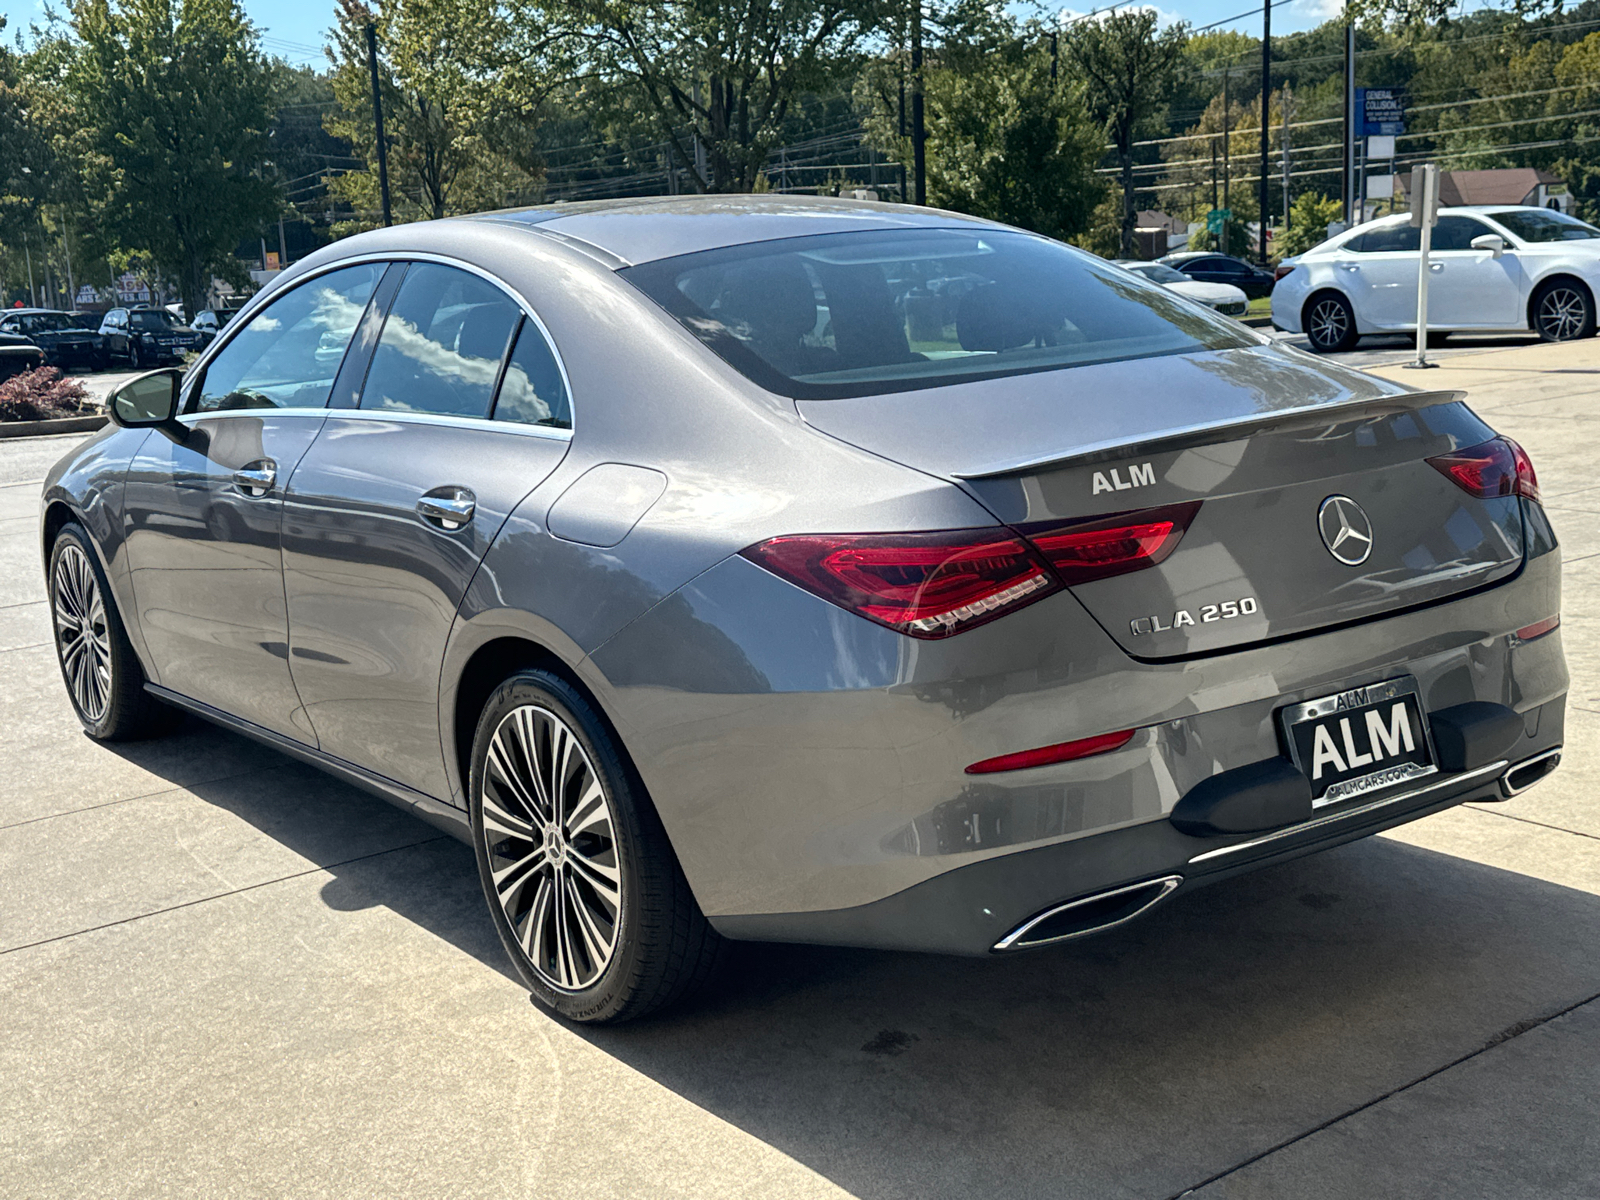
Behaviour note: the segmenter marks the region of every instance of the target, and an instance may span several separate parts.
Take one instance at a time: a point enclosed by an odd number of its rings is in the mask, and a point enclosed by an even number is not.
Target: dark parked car
[[[25,336],[0,332],[0,381],[44,365],[45,359],[43,351]]]
[[[61,368],[80,367],[101,370],[108,364],[106,341],[98,333],[81,328],[67,312],[44,309],[13,309],[0,314],[0,332],[22,335],[43,350],[46,363]]]
[[[106,339],[110,356],[127,362],[135,368],[180,362],[186,353],[201,349],[208,342],[203,334],[187,326],[163,308],[119,308],[108,311],[99,331]]]
[[[1227,284],[1240,288],[1252,299],[1271,295],[1275,282],[1274,273],[1232,256],[1209,252],[1182,252],[1164,256],[1159,261],[1198,281]]]

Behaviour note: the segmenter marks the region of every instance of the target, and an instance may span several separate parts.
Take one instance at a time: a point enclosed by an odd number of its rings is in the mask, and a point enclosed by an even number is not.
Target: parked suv
[[[1427,324],[1431,335],[1462,331],[1532,331],[1553,342],[1594,335],[1596,327],[1595,287],[1600,286],[1600,229],[1560,212],[1532,206],[1464,206],[1442,210],[1431,237]],[[1350,349],[1364,333],[1415,333],[1421,232],[1400,215],[1362,224],[1301,255],[1273,292],[1273,325],[1285,331],[1306,334],[1313,350],[1324,352]]]
[[[129,309],[121,308],[109,310],[99,331],[105,339],[109,356],[126,361],[135,368],[180,362],[185,353],[201,349],[206,343],[205,337],[162,308],[146,307]]]
[[[47,364],[63,368],[79,366],[97,370],[104,368],[108,362],[106,340],[96,332],[84,329],[66,312],[44,309],[13,309],[0,314],[0,332],[22,335],[39,347]]]

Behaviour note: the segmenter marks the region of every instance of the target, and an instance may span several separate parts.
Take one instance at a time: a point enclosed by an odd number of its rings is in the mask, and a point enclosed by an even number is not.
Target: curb
[[[0,439],[33,437],[80,432],[91,432],[99,429],[107,423],[108,418],[103,415],[88,416],[29,421],[0,422]]]
[[[1269,316],[1261,316],[1238,318],[1242,323],[1253,328],[1271,328],[1273,319]]]

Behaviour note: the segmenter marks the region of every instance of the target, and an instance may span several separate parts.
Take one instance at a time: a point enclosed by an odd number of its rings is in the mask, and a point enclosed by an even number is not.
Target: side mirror
[[[176,368],[165,368],[141,375],[125,383],[110,395],[107,414],[114,423],[124,428],[159,428],[170,437],[183,442],[190,430],[176,419],[182,371]]]
[[[1502,255],[1506,247],[1506,243],[1501,236],[1494,234],[1485,234],[1473,238],[1470,243],[1472,249],[1481,251],[1485,250],[1490,251],[1493,257],[1497,258]]]

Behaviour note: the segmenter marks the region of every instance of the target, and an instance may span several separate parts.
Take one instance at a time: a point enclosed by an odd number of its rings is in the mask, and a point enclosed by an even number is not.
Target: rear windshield
[[[1103,260],[1040,237],[1013,232],[916,229],[821,235],[728,247],[644,264],[620,272],[741,373],[768,390],[802,399],[831,399],[907,390],[1119,360],[1250,346],[1256,342],[1235,324]]]
[[[1527,209],[1519,211],[1493,212],[1487,215],[1525,242],[1546,242],[1600,238],[1600,229],[1555,210],[1545,209]]]

